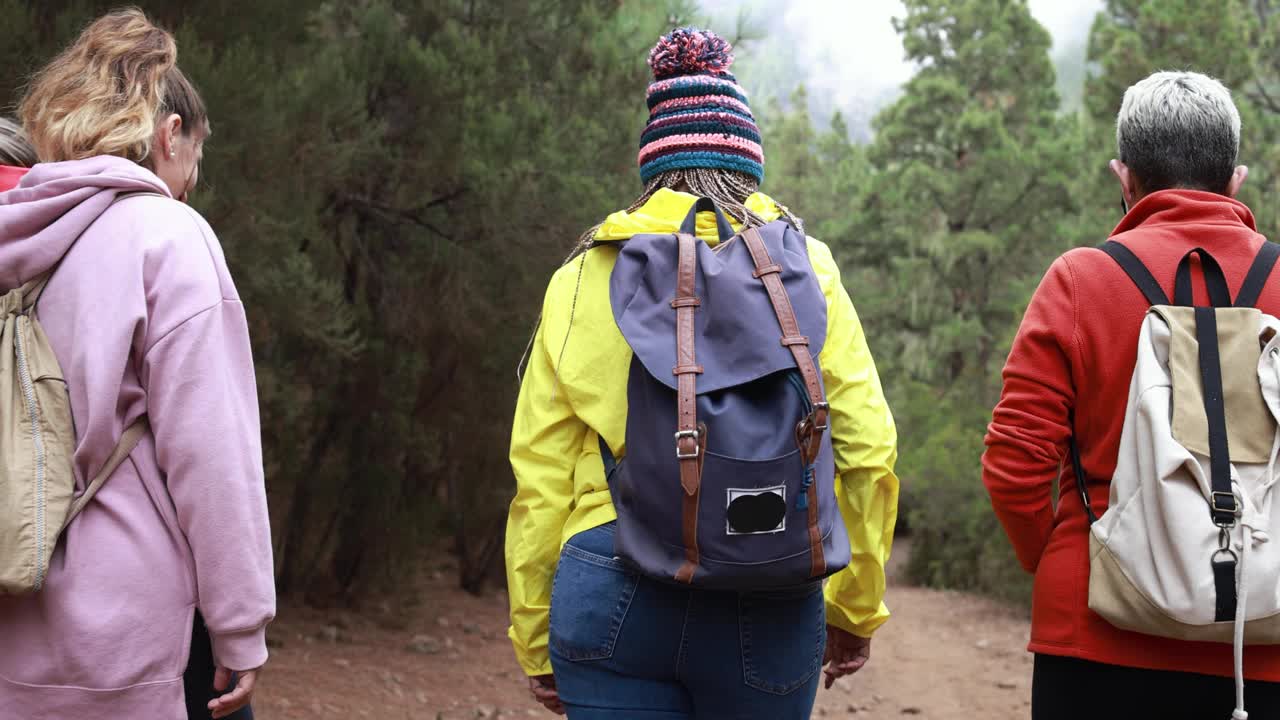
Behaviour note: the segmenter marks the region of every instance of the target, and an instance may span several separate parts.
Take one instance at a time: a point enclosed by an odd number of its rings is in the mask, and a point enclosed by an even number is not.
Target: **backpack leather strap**
[[[740,235],[750,251],[756,269],[755,274],[765,286],[781,330],[781,343],[792,353],[807,390],[812,407],[810,415],[799,422],[796,428],[796,439],[806,469],[814,463],[821,448],[821,442],[829,423],[829,407],[825,399],[818,369],[808,349],[809,339],[802,335],[788,294],[780,277],[781,267],[774,263],[757,229],[751,227]],[[811,575],[818,578],[825,574],[826,567],[819,524],[817,483],[809,483],[807,490],[808,525],[811,555]]]
[[[697,539],[697,521],[707,430],[697,419],[696,379],[704,370],[696,361],[696,341],[695,312],[700,303],[696,293],[697,239],[692,234],[678,233],[678,262],[676,295],[671,304],[677,314],[676,333],[677,365],[672,369],[677,378],[678,423],[675,438],[675,450],[680,470],[680,480],[683,493],[682,525],[686,559],[675,575],[677,582],[691,583],[699,562],[699,551]]]
[[[148,419],[144,416],[136,421],[125,430],[120,440],[102,468],[87,486],[82,494],[75,499],[59,533],[60,534],[93,498],[106,482],[123,463],[137,446],[146,433],[150,431]]]

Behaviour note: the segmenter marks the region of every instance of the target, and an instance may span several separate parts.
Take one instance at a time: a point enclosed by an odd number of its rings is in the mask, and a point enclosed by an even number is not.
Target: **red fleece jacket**
[[[0,193],[9,190],[16,186],[22,177],[28,172],[28,168],[15,167],[0,165]]]
[[[1149,306],[1140,291],[1113,260],[1097,249],[1081,247],[1055,260],[1030,302],[1004,370],[1004,388],[987,435],[982,475],[995,509],[1025,569],[1035,574],[1030,651],[1124,666],[1228,676],[1232,675],[1231,645],[1174,641],[1117,629],[1087,608],[1089,570],[1087,518],[1075,486],[1067,446],[1073,431],[1079,441],[1094,508],[1100,514],[1106,508],[1111,477],[1114,473],[1141,323]],[[1246,206],[1222,195],[1170,189],[1147,196],[1130,211],[1111,236],[1141,258],[1171,298],[1177,263],[1190,248],[1203,247],[1220,262],[1234,298],[1264,238],[1256,232],[1254,217]],[[1280,682],[1280,646],[1247,647],[1244,665],[1247,678]],[[1280,281],[1274,273],[1257,303],[1264,312],[1280,316]],[[1209,304],[1199,272],[1195,273],[1196,304]],[[1052,500],[1055,479],[1062,491],[1056,512]]]

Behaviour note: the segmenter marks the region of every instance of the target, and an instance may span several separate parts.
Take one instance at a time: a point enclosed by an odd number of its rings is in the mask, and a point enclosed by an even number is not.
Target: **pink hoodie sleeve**
[[[245,312],[239,300],[226,297],[168,330],[146,349],[140,368],[160,467],[194,556],[199,606],[211,635],[215,662],[234,671],[261,667],[266,661],[265,629],[275,612],[272,549],[264,482],[257,394]]]

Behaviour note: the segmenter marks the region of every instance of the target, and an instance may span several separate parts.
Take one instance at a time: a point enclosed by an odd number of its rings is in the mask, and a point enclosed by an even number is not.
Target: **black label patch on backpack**
[[[784,532],[786,515],[786,485],[765,488],[731,488],[727,489],[726,524],[726,532],[730,535],[766,534]]]

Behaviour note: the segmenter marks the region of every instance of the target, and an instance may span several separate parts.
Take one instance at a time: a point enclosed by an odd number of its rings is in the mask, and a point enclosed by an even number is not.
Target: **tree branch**
[[[465,249],[456,239],[421,216],[420,212],[434,204],[447,201],[448,197],[438,198],[417,210],[395,208],[371,199],[352,195],[343,195],[341,199],[343,203],[373,211],[391,219],[411,223],[427,230],[460,249]]]

